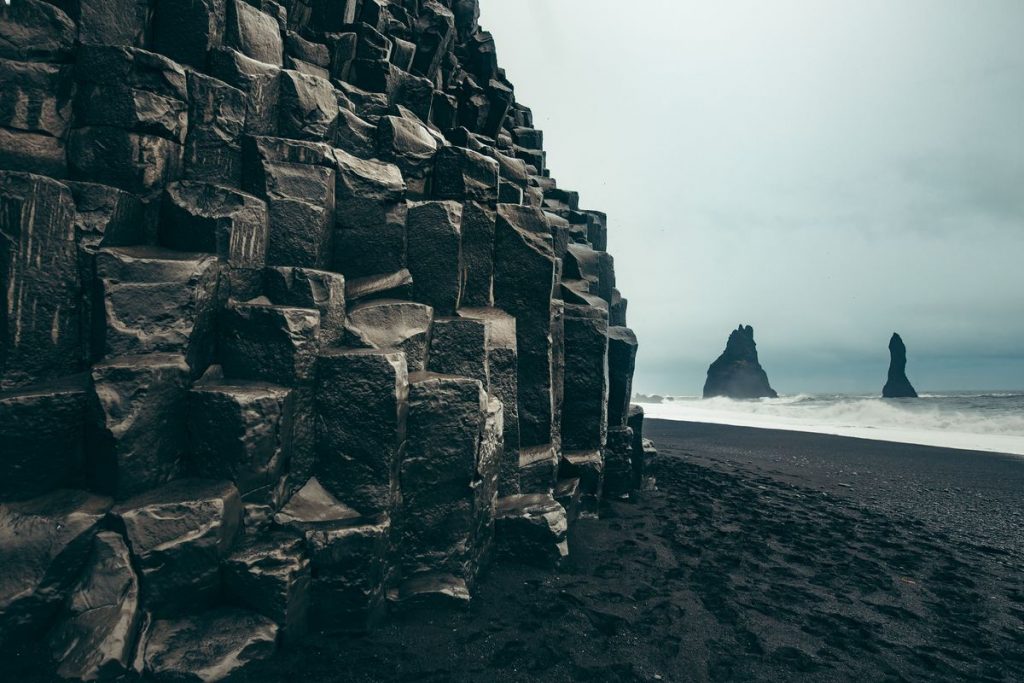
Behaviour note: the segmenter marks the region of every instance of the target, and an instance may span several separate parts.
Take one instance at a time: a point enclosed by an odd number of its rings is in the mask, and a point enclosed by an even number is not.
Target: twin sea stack
[[[566,530],[579,514],[596,514],[601,496],[627,496],[642,483],[651,445],[642,439],[643,413],[629,404],[637,341],[626,325],[626,302],[616,288],[604,213],[580,207],[578,193],[559,188],[547,169],[541,133],[497,64],[492,36],[479,28],[476,0],[66,0],[12,0],[0,14],[0,166],[0,644],[46,643],[62,678],[113,679],[132,669],[163,680],[217,680],[303,636],[306,628],[348,631],[368,628],[386,611],[424,603],[467,604],[481,568],[494,555],[553,566],[567,553]]]
[[[752,327],[741,325],[731,333],[725,350],[709,368],[703,392],[703,398],[724,397],[738,399],[777,398],[777,393],[770,387],[767,376],[759,362]],[[883,389],[883,398],[918,398],[917,394],[906,375],[906,348],[899,334],[894,333],[889,341],[890,363],[887,381]]]

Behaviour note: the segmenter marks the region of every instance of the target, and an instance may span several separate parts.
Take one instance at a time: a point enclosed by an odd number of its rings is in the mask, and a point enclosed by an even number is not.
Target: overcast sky
[[[544,132],[549,165],[562,188],[579,190],[583,206],[607,211],[619,286],[629,301],[629,322],[641,339],[635,389],[647,393],[698,394],[707,370],[737,323],[753,324],[762,363],[780,393],[812,391],[879,391],[886,377],[888,337],[898,329],[909,348],[908,374],[919,390],[1024,388],[1024,0],[483,0],[482,25],[496,36],[499,61]]]

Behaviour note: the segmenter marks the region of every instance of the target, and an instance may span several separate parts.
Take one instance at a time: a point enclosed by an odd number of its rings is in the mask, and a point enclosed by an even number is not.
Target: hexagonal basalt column
[[[392,351],[338,349],[326,351],[318,359],[315,391],[317,472],[322,485],[341,501],[366,515],[391,511],[397,501],[397,471],[405,444],[407,405],[409,387],[404,353]]]
[[[552,309],[552,291],[555,279],[556,265],[546,221],[539,210],[504,204],[499,206],[495,242],[495,304],[516,318],[520,439],[523,446],[538,446],[551,443],[553,426],[552,343],[551,337]]]
[[[159,615],[178,615],[212,604],[220,592],[220,564],[229,552],[241,522],[241,505],[237,490],[232,483],[194,479],[181,479],[128,500],[114,508],[112,513],[123,527],[142,577],[143,605],[150,612]]]
[[[78,270],[75,242],[75,207],[71,193],[66,186],[51,179],[24,173],[0,171],[0,266],[0,302],[4,303],[0,328],[0,389],[10,388],[73,373],[82,370]]]
[[[503,495],[519,492],[519,428],[518,421],[515,319],[498,309],[459,309],[457,318],[440,318],[435,320],[432,330],[429,363],[429,371],[473,378],[482,382],[488,394],[500,400],[503,406],[503,451],[499,466],[499,489]]]
[[[420,575],[451,575],[471,585],[479,568],[478,564],[487,540],[488,521],[494,502],[488,491],[493,490],[498,464],[495,431],[501,427],[496,415],[488,433],[488,399],[479,380],[429,373],[417,373],[410,376],[407,451],[401,465],[402,504],[397,522],[400,544],[402,578],[406,581]],[[475,490],[484,488],[484,494],[478,497]]]
[[[151,353],[178,353],[183,355],[194,376],[201,374],[212,360],[215,340],[214,333],[219,291],[219,268],[216,256],[140,246],[136,247],[113,247],[101,249],[96,258],[97,289],[94,303],[104,314],[94,318],[94,348],[105,355],[112,356]]]
[[[608,336],[607,311],[594,306],[566,305],[564,322],[565,344],[564,397],[562,415],[562,446],[566,451],[597,450],[604,446],[607,434],[608,368]]]
[[[96,364],[91,372],[92,416],[87,444],[91,478],[95,488],[123,498],[163,484],[179,474],[187,448],[186,415],[186,399],[189,376],[188,367],[181,355],[153,353],[135,356],[120,356]]]

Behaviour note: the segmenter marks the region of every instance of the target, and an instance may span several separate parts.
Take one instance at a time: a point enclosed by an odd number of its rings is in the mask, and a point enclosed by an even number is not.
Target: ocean
[[[774,399],[738,400],[723,398],[702,399],[694,396],[665,397],[661,403],[639,401],[650,418],[811,432],[906,443],[1024,455],[1024,392],[962,392],[923,393],[919,399],[884,399],[874,395],[834,394],[801,394]]]

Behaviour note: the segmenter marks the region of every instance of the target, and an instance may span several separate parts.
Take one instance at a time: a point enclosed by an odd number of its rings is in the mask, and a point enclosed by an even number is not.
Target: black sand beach
[[[436,615],[427,623],[390,624],[370,638],[338,642],[325,637],[245,679],[258,682],[300,677],[308,681],[447,680],[567,681],[836,680],[1024,680],[1024,558],[1020,540],[1024,458],[798,433],[649,420],[646,432],[661,450],[657,490],[635,503],[611,503],[603,520],[583,521],[574,530],[571,561],[559,575],[524,567],[496,566],[484,580],[469,614]]]
[[[1024,485],[1024,458],[797,433],[649,420],[646,431],[659,447],[658,488],[635,502],[607,504],[604,519],[579,522],[573,533],[571,561],[557,574],[522,566],[496,565],[484,579],[469,613],[436,613],[388,623],[370,637],[346,638],[317,635],[298,648],[252,668],[243,681],[819,681],[1024,680],[1024,557],[1019,536]]]
[[[902,514],[926,522],[967,543],[1024,551],[1024,456],[989,453],[807,433],[661,420],[646,420],[645,436],[654,440],[662,454],[684,456],[691,462],[731,473],[745,473],[838,495],[879,512]]]

